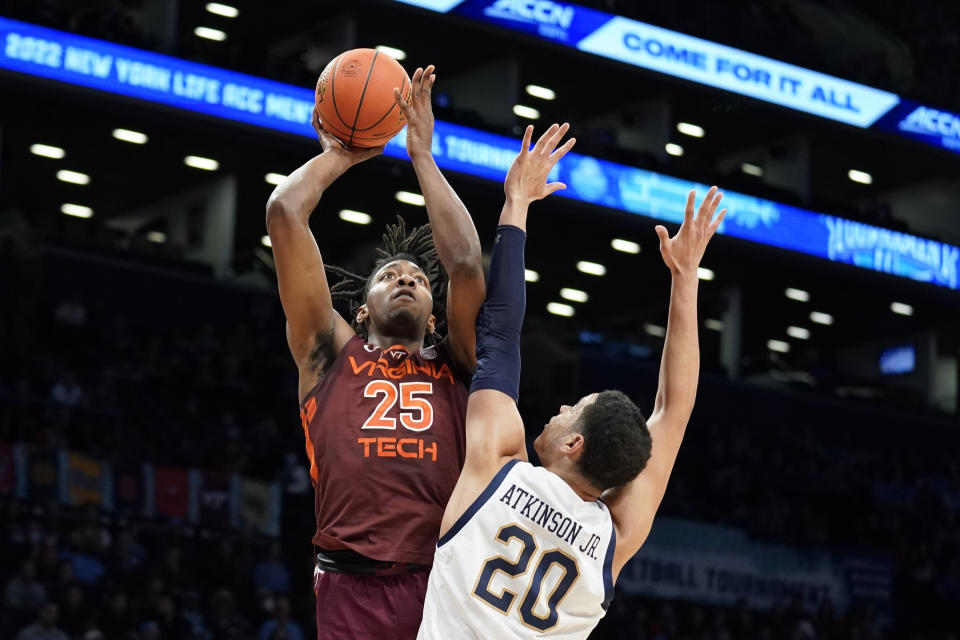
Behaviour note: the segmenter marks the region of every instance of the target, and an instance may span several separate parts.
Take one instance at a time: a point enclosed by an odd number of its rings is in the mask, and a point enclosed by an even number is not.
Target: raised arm
[[[652,453],[646,468],[630,484],[604,494],[604,500],[610,507],[617,531],[617,542],[613,564],[614,576],[636,552],[648,536],[656,512],[663,498],[695,400],[699,374],[698,322],[697,318],[698,266],[708,243],[725,216],[726,209],[714,216],[722,196],[713,186],[694,216],[695,191],[691,190],[686,203],[684,220],[677,235],[671,239],[663,226],[656,227],[663,259],[673,275],[667,329],[659,376],[659,383],[653,411],[647,422],[652,439]]]
[[[524,248],[526,239],[526,221],[529,204],[565,187],[562,183],[546,183],[547,176],[553,167],[573,146],[575,139],[570,139],[557,149],[557,144],[569,129],[568,125],[549,127],[531,151],[532,125],[526,129],[521,150],[508,172],[505,182],[505,199],[494,244],[486,297],[477,320],[477,365],[471,386],[466,419],[467,447],[465,465],[444,515],[441,536],[480,493],[504,462],[511,458],[526,459],[524,427],[516,405],[519,392],[520,362],[520,334],[525,308]]]
[[[395,96],[407,120],[407,148],[423,194],[438,256],[449,277],[446,310],[448,341],[452,354],[465,371],[472,373],[476,365],[475,323],[485,292],[480,242],[470,214],[437,166],[432,153],[434,121],[431,102],[432,88],[435,81],[434,66],[430,65],[425,69],[417,68],[412,78],[412,89],[409,105],[400,98],[399,89],[395,89]]]
[[[283,180],[274,190],[267,203],[266,224],[274,255],[281,301],[287,320],[287,337],[289,348],[300,372],[299,395],[300,400],[315,385],[342,347],[355,332],[334,310],[319,248],[309,226],[309,219],[326,188],[349,168],[359,162],[382,152],[382,148],[348,150],[322,129],[315,109],[313,121],[324,152],[310,160]]]

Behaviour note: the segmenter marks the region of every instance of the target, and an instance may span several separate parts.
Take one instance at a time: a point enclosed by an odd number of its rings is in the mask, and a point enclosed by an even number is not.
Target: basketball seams
[[[373,58],[371,60],[367,75],[357,106],[357,111],[352,126],[350,126],[351,134],[348,142],[348,146],[352,143],[355,135],[355,129],[362,107],[364,99],[369,83],[371,77],[372,77],[376,62],[379,56],[380,51],[375,51]]]
[[[395,103],[384,113],[385,114],[369,126],[362,129],[355,129],[355,131],[368,131],[378,125],[397,109],[399,109],[398,105]],[[401,99],[403,96],[403,91],[406,86],[407,78],[407,74],[401,67],[400,71],[402,76],[401,88],[400,89]]]
[[[335,114],[345,129],[345,130],[352,129],[345,121],[339,112],[336,99],[335,84],[336,78],[338,74],[339,67],[343,59],[343,53],[337,57],[330,82],[330,97],[333,103],[334,110]]]

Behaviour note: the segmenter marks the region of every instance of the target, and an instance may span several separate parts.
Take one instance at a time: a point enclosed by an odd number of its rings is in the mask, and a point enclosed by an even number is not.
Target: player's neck
[[[408,336],[391,336],[380,334],[376,332],[371,332],[367,338],[367,342],[382,349],[386,349],[398,345],[402,346],[411,352],[417,351],[423,348],[423,339],[417,340],[413,339]]]
[[[600,497],[601,493],[581,476],[576,470],[569,466],[569,465],[558,463],[546,468],[557,475],[566,482],[575,493],[584,501],[595,501]]]

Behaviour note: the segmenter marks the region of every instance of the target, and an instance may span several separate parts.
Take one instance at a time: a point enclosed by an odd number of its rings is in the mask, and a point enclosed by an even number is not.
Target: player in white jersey
[[[528,205],[565,186],[545,181],[554,164],[573,146],[573,138],[557,147],[569,127],[552,125],[531,150],[532,126],[526,129],[521,150],[505,180],[506,201],[500,217],[487,286],[487,298],[477,320],[477,365],[468,402],[466,461],[443,518],[418,640],[557,638],[585,638],[607,610],[618,573],[644,542],[663,496],[694,403],[699,373],[697,314],[697,268],[708,243],[724,217],[725,210],[714,216],[722,196],[713,186],[695,216],[695,192],[690,192],[680,230],[672,239],[663,226],[656,226],[662,257],[673,275],[669,317],[654,409],[648,421],[621,391],[605,391],[588,395],[571,407],[564,405],[534,442],[543,467],[527,463],[523,423],[516,407],[520,372],[519,339],[525,304],[525,273],[523,259]]]

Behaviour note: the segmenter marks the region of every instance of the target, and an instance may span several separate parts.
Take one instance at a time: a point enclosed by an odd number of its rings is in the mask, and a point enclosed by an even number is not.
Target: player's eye
[[[386,279],[395,277],[395,274],[392,272],[385,272],[382,277]]]
[[[420,284],[425,284],[426,282],[425,278],[422,276],[417,276],[416,279]]]

